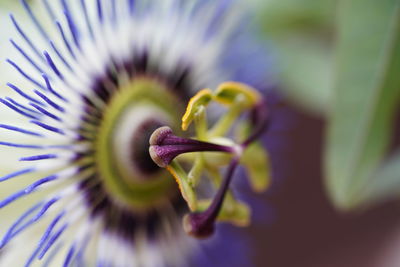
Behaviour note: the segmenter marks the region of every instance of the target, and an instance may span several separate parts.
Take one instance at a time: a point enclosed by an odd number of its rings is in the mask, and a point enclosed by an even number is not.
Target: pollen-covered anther
[[[168,166],[174,158],[183,153],[212,151],[215,152],[222,152],[236,154],[238,150],[234,147],[216,144],[200,141],[194,139],[186,138],[179,137],[173,134],[172,130],[167,126],[162,127],[154,131],[150,138],[149,143],[150,144],[149,151],[151,157],[156,164],[160,167],[164,168]]]
[[[183,218],[183,227],[187,234],[200,239],[211,237],[215,230],[216,221],[224,221],[240,226],[247,226],[250,220],[250,211],[248,207],[236,199],[229,188],[234,172],[239,163],[244,166],[249,176],[250,182],[255,192],[264,191],[268,185],[268,165],[267,155],[257,140],[265,131],[268,125],[268,113],[266,102],[257,91],[243,84],[232,82],[222,83],[215,93],[207,89],[199,91],[189,102],[185,113],[182,118],[182,130],[186,131],[193,121],[196,135],[196,139],[183,138],[175,135],[170,127],[165,126],[155,130],[150,138],[150,146],[149,150],[152,160],[160,167],[166,168],[175,178],[183,197],[192,211]],[[209,127],[207,119],[206,109],[212,101],[226,106],[226,112]],[[200,184],[199,180],[206,177],[209,179],[216,189],[216,195],[211,199],[204,199],[199,196],[196,187]],[[197,153],[194,157],[181,158],[185,163],[185,169],[192,164],[188,174],[175,158],[179,155],[191,152],[205,152],[208,151],[229,153],[226,155]],[[220,175],[220,168],[229,164],[224,179]],[[242,121],[244,112],[249,112],[249,121]],[[228,137],[231,132],[237,132],[235,138]]]

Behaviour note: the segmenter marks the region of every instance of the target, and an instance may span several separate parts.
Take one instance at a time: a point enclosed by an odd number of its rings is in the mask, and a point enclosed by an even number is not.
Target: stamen
[[[163,168],[169,165],[173,159],[179,155],[184,153],[195,152],[202,152],[209,151],[230,153],[234,154],[237,153],[235,147],[221,145],[200,141],[193,139],[179,137],[174,135],[170,127],[167,126],[156,129],[150,138],[150,146],[149,151],[152,159],[158,166]]]
[[[227,82],[220,85],[214,94],[210,89],[202,89],[189,101],[186,111],[182,118],[182,129],[186,130],[194,121],[196,139],[182,138],[173,134],[172,129],[166,126],[157,129],[151,136],[149,151],[152,159],[158,166],[166,168],[175,177],[182,195],[192,212],[183,218],[183,227],[188,234],[198,238],[207,238],[214,233],[216,221],[228,221],[236,225],[245,226],[250,222],[250,211],[246,205],[235,199],[229,188],[234,172],[239,163],[244,166],[252,188],[256,192],[264,191],[269,183],[269,173],[268,156],[264,149],[256,140],[265,132],[268,125],[268,114],[265,101],[257,91],[241,83]],[[208,177],[216,188],[216,195],[211,199],[198,199],[196,188],[201,177]],[[206,113],[206,107],[213,101],[227,107],[227,111],[208,129],[208,125]],[[181,158],[185,161],[193,164],[188,174],[174,158],[181,154],[191,152],[206,152],[204,151],[223,152],[231,155],[225,156],[199,153],[193,157]],[[228,164],[225,177],[221,179],[219,168]],[[243,129],[243,136],[233,139],[226,136],[231,132],[235,132],[240,135]],[[249,112],[250,116],[246,122],[242,120],[244,112]],[[215,144],[216,139],[224,144],[230,145]]]

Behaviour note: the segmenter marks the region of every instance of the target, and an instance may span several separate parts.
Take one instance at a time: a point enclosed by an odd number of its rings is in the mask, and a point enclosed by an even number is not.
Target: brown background
[[[281,133],[290,140],[279,159],[285,159],[284,164],[279,164],[277,170],[279,174],[272,190],[263,195],[263,200],[275,209],[274,223],[253,225],[247,230],[254,239],[254,254],[256,266],[285,267],[387,267],[400,266],[400,262],[394,264],[383,263],[382,256],[390,249],[396,251],[391,242],[396,239],[395,232],[400,240],[400,214],[398,204],[394,202],[384,204],[351,214],[340,213],[334,209],[328,201],[324,193],[321,168],[322,162],[322,145],[324,133],[324,121],[320,118],[305,113],[295,108],[285,106],[285,110],[296,123],[287,131]],[[400,256],[400,245],[397,250]]]

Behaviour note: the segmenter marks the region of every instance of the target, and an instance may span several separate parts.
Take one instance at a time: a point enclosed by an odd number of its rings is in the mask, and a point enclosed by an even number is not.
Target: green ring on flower
[[[116,201],[125,206],[132,209],[146,210],[149,207],[155,206],[176,192],[176,185],[167,172],[161,169],[154,174],[150,174],[144,180],[140,171],[134,174],[129,170],[130,166],[121,165],[120,161],[116,160],[118,151],[116,151],[115,140],[118,136],[118,131],[121,127],[122,123],[126,122],[126,116],[144,115],[140,111],[153,111],[159,120],[161,115],[164,115],[163,122],[167,119],[173,125],[179,125],[179,119],[180,104],[176,96],[163,85],[159,82],[148,78],[137,78],[121,88],[115,94],[106,108],[102,122],[98,130],[98,136],[95,143],[96,155],[96,164],[99,171],[100,178],[104,182],[105,188]]]

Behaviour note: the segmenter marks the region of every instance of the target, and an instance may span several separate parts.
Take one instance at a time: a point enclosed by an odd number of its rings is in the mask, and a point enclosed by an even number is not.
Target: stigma
[[[171,128],[167,126],[162,127],[154,131],[150,138],[150,145],[149,152],[151,157],[156,164],[160,167],[164,168],[168,166],[174,158],[181,154],[193,152],[206,152],[204,151],[213,152],[222,152],[234,154],[239,150],[232,146],[221,145],[197,140],[188,138],[184,138],[174,135]]]
[[[269,183],[268,155],[258,140],[267,129],[269,118],[265,100],[256,90],[244,84],[233,82],[227,82],[220,85],[214,93],[208,89],[203,89],[190,99],[182,119],[182,130],[186,131],[194,121],[194,137],[189,138],[176,135],[169,126],[160,127],[153,132],[149,140],[149,153],[151,158],[159,167],[167,169],[173,176],[177,182],[182,195],[191,212],[183,217],[183,227],[187,234],[197,238],[208,238],[215,232],[216,221],[229,222],[238,226],[247,226],[250,222],[250,209],[246,204],[235,198],[230,189],[234,173],[240,164],[246,169],[250,183],[255,192],[265,191]],[[224,106],[226,110],[210,127],[207,118],[207,108],[212,102]],[[215,187],[211,198],[201,199],[198,193],[199,184],[206,179]],[[248,119],[244,119],[244,113],[248,113]]]

